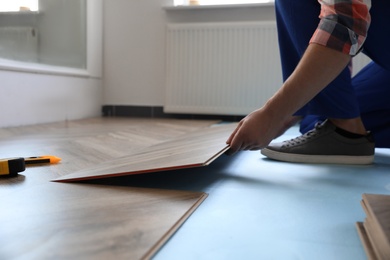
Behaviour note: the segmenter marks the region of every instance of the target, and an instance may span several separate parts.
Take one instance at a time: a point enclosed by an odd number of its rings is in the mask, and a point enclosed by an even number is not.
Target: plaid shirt
[[[370,24],[370,17],[369,10],[371,6],[371,0],[317,0],[321,5],[320,22],[309,43],[316,43],[342,52],[353,56],[358,54],[366,38],[368,29]],[[382,0],[386,2],[390,0]]]

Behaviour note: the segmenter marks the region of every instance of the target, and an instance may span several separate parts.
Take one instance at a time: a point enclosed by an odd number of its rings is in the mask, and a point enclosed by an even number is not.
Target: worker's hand
[[[241,150],[257,150],[261,149],[265,147],[273,140],[277,133],[280,127],[273,125],[272,119],[261,109],[259,109],[251,113],[241,120],[236,128],[226,142],[226,143],[230,145],[230,149],[226,153],[230,155],[235,153]]]
[[[262,109],[258,109],[242,119],[237,127],[227,140],[226,143],[230,145],[230,149],[225,154],[231,155],[241,150],[259,150],[266,147],[272,140],[280,135],[291,126],[296,123],[300,119],[297,117],[291,117],[286,120],[282,120],[275,116],[271,115]]]

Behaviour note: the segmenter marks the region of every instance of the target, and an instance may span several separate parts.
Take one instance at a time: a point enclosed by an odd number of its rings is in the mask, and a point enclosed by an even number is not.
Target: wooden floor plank
[[[356,224],[356,228],[358,232],[359,236],[360,239],[362,243],[368,259],[371,260],[376,260],[378,259],[376,255],[370,240],[364,226],[363,222],[357,222]]]
[[[199,120],[110,118],[95,118],[71,121],[0,129],[0,158],[23,157],[51,154],[62,158],[61,163],[54,165],[44,165],[29,167],[14,178],[0,178],[0,193],[2,209],[0,213],[0,259],[134,259],[147,258],[154,254],[191,213],[207,196],[202,192],[164,190],[103,185],[54,183],[50,180],[129,154],[141,151],[147,147],[167,142],[216,123],[217,121]]]
[[[207,196],[201,192],[171,191],[124,187],[114,187],[98,185],[88,185],[51,183],[47,185],[28,189],[20,195],[7,198],[6,210],[2,210],[0,216],[1,227],[0,244],[0,259],[7,259],[137,259],[148,258],[156,252],[161,246],[180,226]],[[1,200],[3,207],[5,197]]]
[[[366,218],[364,222],[364,227],[373,248],[378,258],[383,259],[390,259],[390,221],[389,223],[390,215],[390,196],[383,194],[369,194],[365,193],[362,195],[362,199],[361,203],[363,208],[366,214]]]
[[[225,142],[237,124],[225,124],[218,126],[203,128],[176,139],[149,147],[140,152],[115,159],[106,162],[56,179],[53,181],[64,182],[69,182],[96,179],[121,176],[177,169],[206,166],[219,156],[225,152],[228,148]]]

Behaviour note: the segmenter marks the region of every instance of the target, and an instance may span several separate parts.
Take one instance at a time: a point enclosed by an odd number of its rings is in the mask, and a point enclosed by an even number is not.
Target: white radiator
[[[277,37],[276,22],[246,22],[244,23],[217,23],[171,24],[167,25],[167,48],[166,95],[164,107],[164,111],[168,113],[183,113],[233,115],[245,115],[261,106],[279,89],[282,83],[282,77]],[[358,55],[354,60],[354,74],[370,60],[363,55]]]
[[[38,37],[37,30],[32,27],[0,27],[0,57],[3,58],[15,60],[19,60],[35,62],[37,61],[38,47]]]
[[[167,25],[167,60],[166,83],[166,96],[164,111],[170,113],[187,113],[233,115],[244,115],[264,104],[281,85],[282,79],[278,47],[276,26],[275,22],[246,22],[244,23],[171,24]]]

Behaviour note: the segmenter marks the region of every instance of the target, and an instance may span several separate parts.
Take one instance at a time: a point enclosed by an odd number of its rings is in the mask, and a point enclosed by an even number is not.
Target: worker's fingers
[[[239,130],[242,124],[242,123],[241,121],[229,137],[226,142],[226,143],[230,145],[235,136]]]

